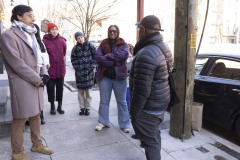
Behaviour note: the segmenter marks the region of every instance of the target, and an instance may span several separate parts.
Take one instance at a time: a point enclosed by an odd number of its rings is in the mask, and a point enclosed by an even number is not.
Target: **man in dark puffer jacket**
[[[159,19],[155,15],[151,15],[143,18],[139,24],[138,22],[139,36],[139,40],[135,46],[133,55],[135,56],[133,61],[129,79],[130,93],[130,113],[132,120],[132,124],[137,138],[141,141],[141,145],[145,150],[147,160],[160,160],[161,140],[159,126],[163,119],[164,113],[168,106],[170,99],[170,91],[168,79],[168,72],[166,58],[171,68],[172,66],[172,55],[170,50],[166,44],[164,44],[162,35],[158,31],[162,31]]]

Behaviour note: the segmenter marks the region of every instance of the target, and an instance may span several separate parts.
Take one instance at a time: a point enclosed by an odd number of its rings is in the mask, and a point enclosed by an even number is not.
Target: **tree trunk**
[[[194,79],[195,57],[196,48],[197,14],[197,0],[176,0],[175,23],[175,29],[174,52],[174,68],[176,68],[175,78],[176,84],[176,89],[181,101],[181,102],[170,110],[171,114],[170,121],[170,135],[177,138],[183,139],[187,139],[191,138],[191,112],[193,95]]]

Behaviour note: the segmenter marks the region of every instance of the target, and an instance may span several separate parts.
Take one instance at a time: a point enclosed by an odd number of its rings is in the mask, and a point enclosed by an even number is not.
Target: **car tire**
[[[240,136],[240,116],[236,119],[235,126],[235,132],[239,138]]]

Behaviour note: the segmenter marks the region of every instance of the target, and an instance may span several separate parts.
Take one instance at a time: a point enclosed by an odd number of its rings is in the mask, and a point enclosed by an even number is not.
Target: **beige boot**
[[[54,151],[46,146],[40,145],[39,146],[33,145],[31,149],[32,152],[36,152],[41,153],[46,155],[50,155],[54,153]]]
[[[12,160],[30,160],[30,158],[24,153],[20,153],[16,154],[12,154]]]

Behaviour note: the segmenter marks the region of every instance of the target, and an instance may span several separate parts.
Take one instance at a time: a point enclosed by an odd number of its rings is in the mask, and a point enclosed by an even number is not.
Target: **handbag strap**
[[[171,69],[170,68],[168,59],[165,54],[165,53],[160,46],[156,45],[162,52],[165,58],[167,64],[168,72],[171,73]]]
[[[156,44],[154,45],[157,46],[162,52],[165,58],[167,65],[168,72],[171,73],[171,70],[169,64],[168,59],[165,54],[165,53],[162,49],[161,47]],[[139,53],[135,56],[135,58],[140,55],[141,55],[141,52]]]

